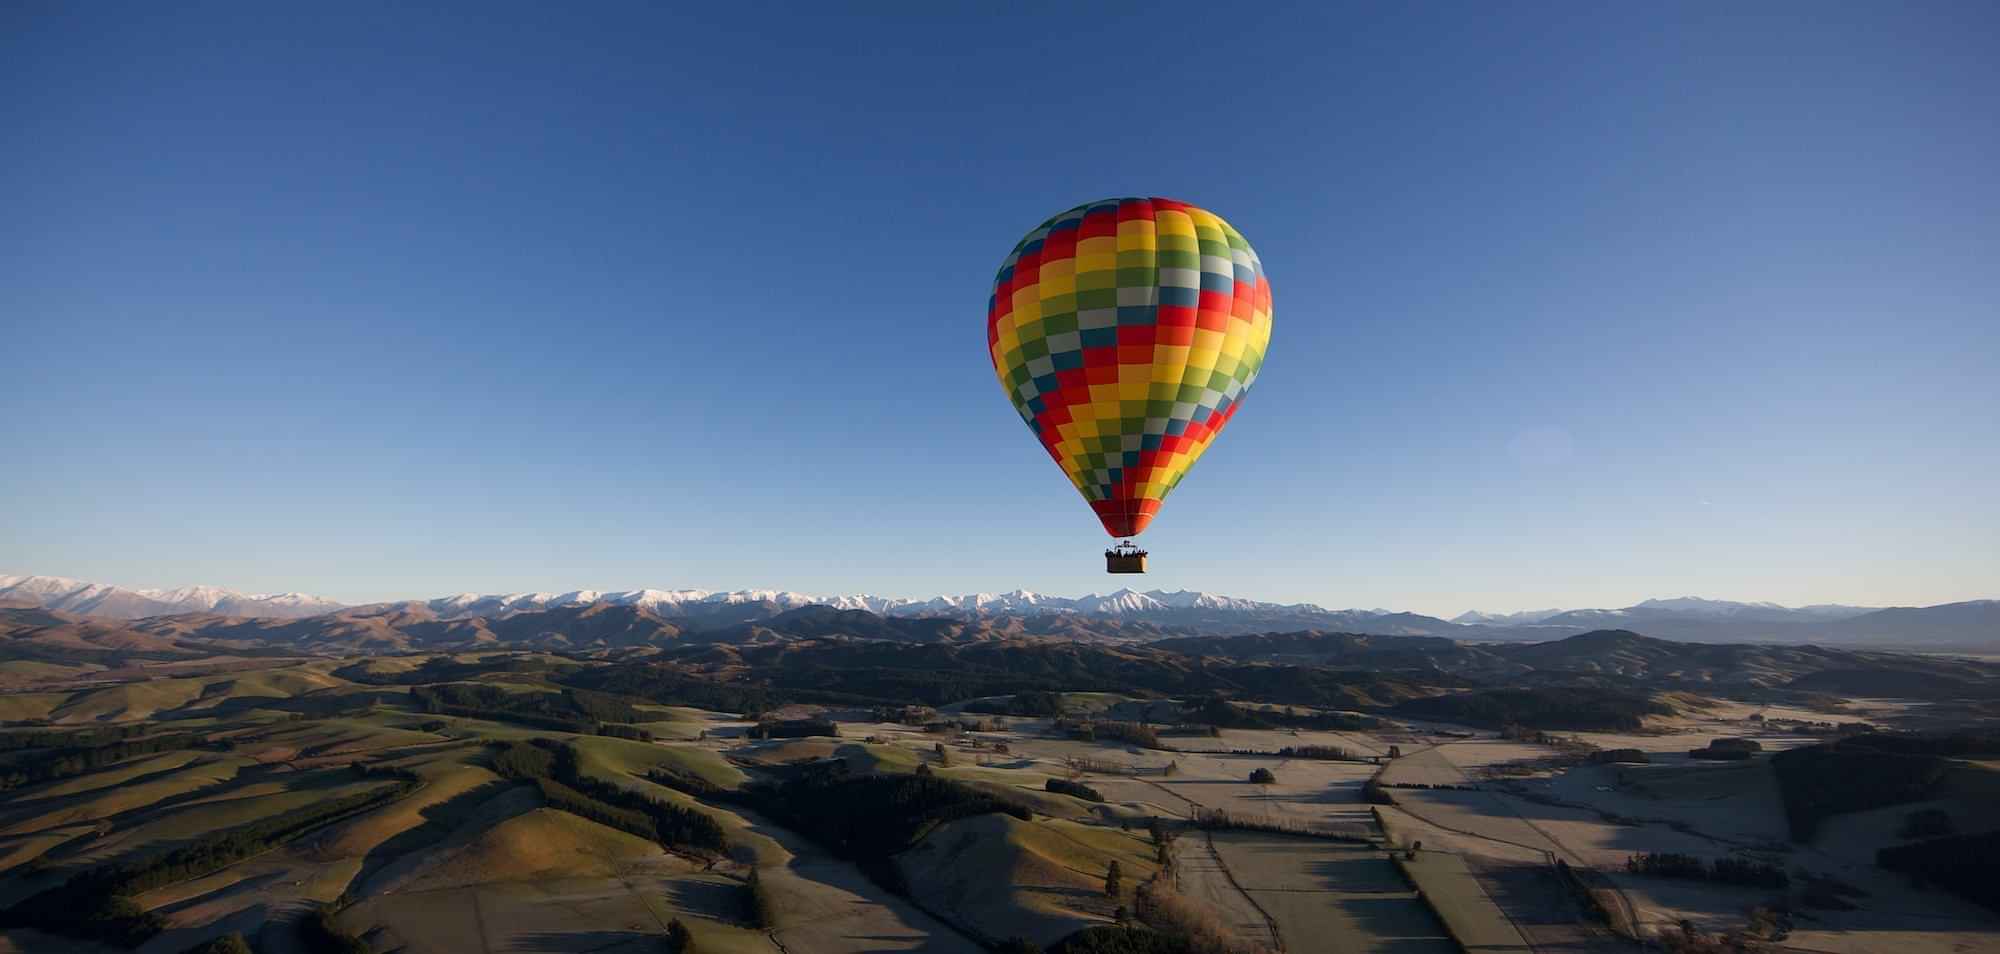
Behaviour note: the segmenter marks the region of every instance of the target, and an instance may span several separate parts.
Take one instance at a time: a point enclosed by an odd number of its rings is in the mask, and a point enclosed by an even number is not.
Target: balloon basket
[[[1146,572],[1148,552],[1138,548],[1129,541],[1125,541],[1116,546],[1105,551],[1106,565],[1106,572],[1112,574],[1142,574]]]

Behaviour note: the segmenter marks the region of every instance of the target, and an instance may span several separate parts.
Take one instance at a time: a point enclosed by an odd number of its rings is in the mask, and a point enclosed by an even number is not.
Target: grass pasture
[[[10,693],[0,694],[0,721],[29,721],[49,719],[56,708],[68,701],[73,693]]]
[[[669,745],[601,736],[579,736],[572,740],[580,753],[579,768],[585,775],[597,777],[622,784],[619,776],[642,777],[656,769],[663,769],[697,778],[722,788],[737,788],[749,778],[742,771],[713,751],[689,745]]]
[[[397,892],[417,892],[502,881],[530,881],[565,878],[614,878],[631,863],[664,858],[664,852],[654,842],[564,812],[546,808],[536,808],[485,829],[462,844],[443,849],[414,869],[397,886]]]
[[[252,764],[251,760],[234,757],[192,759],[173,769],[136,782],[126,781],[89,789],[77,795],[45,800],[23,801],[19,812],[7,813],[0,835],[20,835],[68,825],[87,824],[156,805],[227,783]],[[111,771],[116,772],[124,766],[115,766]]]
[[[1403,954],[1452,954],[1458,949],[1434,914],[1405,882],[1385,853],[1369,846],[1318,839],[1236,831],[1212,832],[1215,852],[1250,898],[1275,921],[1285,948],[1291,951],[1330,950]]]
[[[1089,925],[1109,923],[1114,906],[1129,902],[1131,889],[1153,870],[1149,845],[1142,839],[1109,829],[1093,829],[1060,821],[1026,822],[1004,815],[981,815],[937,827],[919,844],[897,856],[896,862],[923,905],[994,939],[1018,935],[1045,945]],[[1118,860],[1125,878],[1125,896],[1116,902],[1102,894],[1104,872],[1112,860]]]
[[[1420,891],[1453,937],[1470,953],[1516,951],[1528,949],[1526,940],[1482,887],[1461,857],[1449,853],[1421,851],[1411,858],[1396,857],[1395,862]]]
[[[10,801],[25,802],[79,795],[113,786],[123,785],[144,777],[180,768],[202,757],[202,753],[188,750],[179,750],[148,757],[143,756],[119,763],[103,770],[50,783],[15,793],[10,797]]]

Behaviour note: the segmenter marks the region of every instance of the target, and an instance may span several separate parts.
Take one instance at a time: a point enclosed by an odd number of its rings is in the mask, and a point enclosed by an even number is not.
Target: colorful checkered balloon
[[[989,303],[988,346],[999,380],[1017,410],[1115,538],[1137,535],[1150,524],[1161,504],[1236,412],[1261,367],[1271,331],[1271,290],[1254,250],[1237,230],[1209,211],[1166,198],[1120,198],[1088,203],[1058,214],[1029,233],[1002,262]]]

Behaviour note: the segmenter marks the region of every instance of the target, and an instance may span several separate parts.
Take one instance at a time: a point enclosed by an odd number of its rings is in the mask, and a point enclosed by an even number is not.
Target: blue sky
[[[1023,587],[1068,595],[1101,589],[1102,529],[1006,403],[984,355],[984,304],[995,267],[1019,236],[1051,212],[1104,195],[1169,195],[1218,211],[1254,243],[1275,286],[1273,347],[1248,403],[1142,539],[1156,554],[1147,586],[1430,612],[1629,603],[1652,595],[1916,605],[2000,594],[2000,61],[1993,4],[1404,5],[1291,7],[870,5],[865,15],[773,5],[330,5],[118,4],[12,4],[0,13],[0,447],[0,572],[54,573],[141,586],[202,582],[358,600],[473,590],[755,586],[910,595]]]

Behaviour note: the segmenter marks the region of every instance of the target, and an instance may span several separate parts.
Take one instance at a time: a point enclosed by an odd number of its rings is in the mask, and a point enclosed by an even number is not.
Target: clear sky
[[[996,266],[1019,236],[1056,210],[1106,195],[1169,195],[1217,211],[1254,243],[1275,287],[1274,340],[1256,390],[1147,533],[1155,587],[1431,612],[1625,604],[1654,595],[1912,605],[2000,595],[2000,12],[1994,3],[1177,5],[847,4],[481,4],[9,3],[0,13],[0,569],[126,583],[304,590],[353,601],[467,591],[773,586],[812,592],[1106,591],[1099,524],[1003,398],[985,354],[985,303]]]

